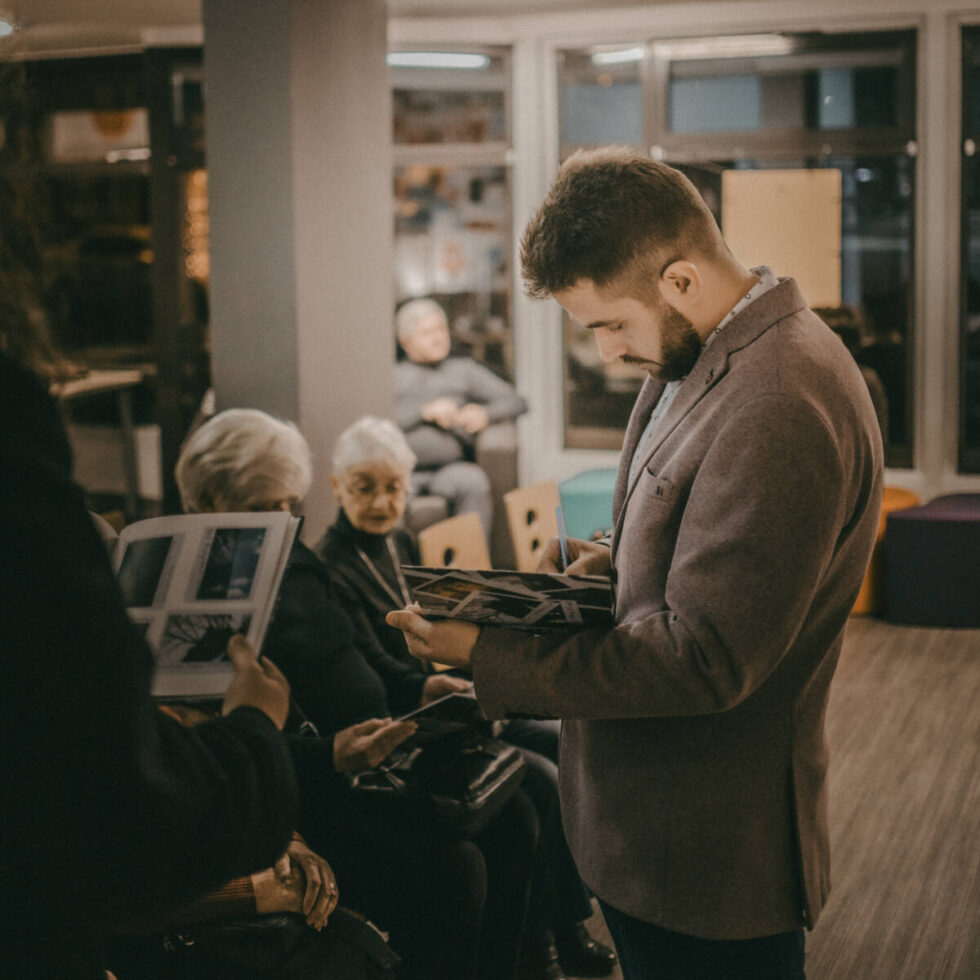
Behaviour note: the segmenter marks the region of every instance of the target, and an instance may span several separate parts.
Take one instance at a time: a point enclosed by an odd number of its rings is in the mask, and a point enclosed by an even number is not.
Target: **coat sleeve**
[[[54,920],[58,911],[95,922],[150,914],[274,862],[287,841],[297,813],[296,785],[285,741],[265,714],[249,707],[194,729],[184,729],[155,709],[150,696],[152,656],[125,612],[105,550],[86,511],[80,490],[68,480],[62,432],[53,403],[39,387],[21,384],[16,394],[9,387],[0,400],[0,656],[6,680],[0,690],[0,739],[4,776],[2,807],[4,878],[17,897],[18,914]]]
[[[530,637],[509,630],[483,629],[474,650],[473,668],[476,693],[487,716],[537,711],[565,718],[651,717],[719,712],[734,706],[763,684],[792,644],[831,560],[844,523],[848,476],[835,439],[823,419],[804,403],[780,396],[777,404],[770,396],[752,401],[727,422],[702,461],[685,502],[666,583],[664,607],[608,630],[588,630],[569,635]],[[656,544],[630,541],[630,556]]]

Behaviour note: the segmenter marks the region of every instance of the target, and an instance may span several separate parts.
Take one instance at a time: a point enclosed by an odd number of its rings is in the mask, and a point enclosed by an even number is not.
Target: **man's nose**
[[[606,363],[615,362],[624,352],[623,345],[617,334],[603,327],[596,327],[593,332],[599,355],[602,361]]]

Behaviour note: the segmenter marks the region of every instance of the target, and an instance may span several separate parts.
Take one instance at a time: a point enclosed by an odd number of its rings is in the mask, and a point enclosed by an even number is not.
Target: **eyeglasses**
[[[393,480],[381,485],[370,482],[356,482],[345,486],[346,491],[352,496],[363,501],[375,500],[378,496],[393,497],[401,497],[407,493],[408,485],[405,480]]]

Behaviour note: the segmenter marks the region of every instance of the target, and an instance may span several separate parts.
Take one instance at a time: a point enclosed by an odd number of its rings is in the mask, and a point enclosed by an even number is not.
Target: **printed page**
[[[115,548],[115,570],[131,618],[142,631],[155,656],[154,694],[161,696],[222,696],[233,671],[226,655],[227,641],[234,632],[242,632],[256,650],[260,649],[299,521],[287,512],[176,515],[139,522],[124,529]]]
[[[424,567],[404,565],[402,569],[414,601],[421,605],[423,615],[441,618],[461,619],[479,624],[531,630],[561,630],[610,626],[612,622],[612,592],[608,577]]]

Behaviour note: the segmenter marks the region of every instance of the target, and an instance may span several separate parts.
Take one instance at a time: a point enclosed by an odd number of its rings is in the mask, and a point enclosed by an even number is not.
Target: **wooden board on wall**
[[[838,306],[841,302],[841,171],[833,169],[805,170],[727,170],[722,175],[722,228],[725,239],[737,259],[747,266],[770,265],[776,275],[795,278],[810,306]]]

